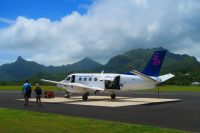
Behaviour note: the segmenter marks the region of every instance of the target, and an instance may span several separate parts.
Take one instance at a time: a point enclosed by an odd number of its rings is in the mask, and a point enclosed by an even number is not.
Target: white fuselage
[[[61,81],[63,83],[77,83],[85,85],[91,87],[96,87],[100,88],[105,89],[104,92],[109,92],[107,93],[118,91],[136,90],[145,89],[149,89],[154,88],[156,84],[155,82],[151,82],[140,77],[135,75],[118,74],[110,73],[101,73],[97,74],[93,73],[88,74],[82,73],[76,73],[68,76],[65,80]],[[59,84],[57,86],[65,89],[69,92],[78,93],[84,93],[84,90],[80,90],[80,88],[74,87],[69,87]],[[156,80],[160,80],[156,77],[150,77]]]

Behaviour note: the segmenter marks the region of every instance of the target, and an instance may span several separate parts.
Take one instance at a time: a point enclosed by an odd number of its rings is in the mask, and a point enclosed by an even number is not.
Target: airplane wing
[[[53,81],[51,80],[41,79],[42,82],[45,82],[57,84],[63,83],[61,82]]]
[[[86,89],[94,91],[98,90],[99,91],[104,91],[104,89],[97,87],[89,87],[89,86],[78,83],[60,83],[66,85],[67,86],[76,87],[82,89]]]
[[[99,80],[103,80],[114,81],[115,77],[100,77]]]
[[[74,87],[87,90],[90,91],[104,91],[104,89],[102,88],[96,87],[92,87],[78,83],[68,83],[53,81],[51,80],[41,79],[41,81],[46,82],[57,84],[64,85],[66,87],[72,87],[73,88]]]
[[[145,80],[155,82],[159,83],[157,82],[160,82],[146,75],[135,70],[133,70],[130,72],[144,79]]]

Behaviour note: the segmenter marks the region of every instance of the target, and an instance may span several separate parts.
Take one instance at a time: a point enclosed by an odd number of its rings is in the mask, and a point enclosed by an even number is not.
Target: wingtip
[[[171,75],[172,77],[176,76],[174,74],[170,73],[168,74]]]
[[[45,79],[40,79],[40,81],[45,81]]]

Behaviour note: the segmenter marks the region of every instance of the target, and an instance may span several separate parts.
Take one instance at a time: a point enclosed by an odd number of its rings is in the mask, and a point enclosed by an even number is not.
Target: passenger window
[[[89,78],[89,81],[92,81],[92,78]]]
[[[83,78],[79,78],[79,81],[83,80],[81,79]]]
[[[87,78],[84,78],[84,81],[87,81]]]
[[[97,78],[94,78],[94,81],[97,81]]]

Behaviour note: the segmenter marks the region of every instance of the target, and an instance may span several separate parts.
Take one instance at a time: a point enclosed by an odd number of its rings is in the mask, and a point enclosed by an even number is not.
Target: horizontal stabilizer
[[[133,70],[130,72],[148,81],[156,82],[160,82],[146,75],[135,70]]]
[[[160,81],[163,82],[174,77],[176,75],[174,75],[170,73],[165,75],[160,76],[158,77],[162,80]]]

